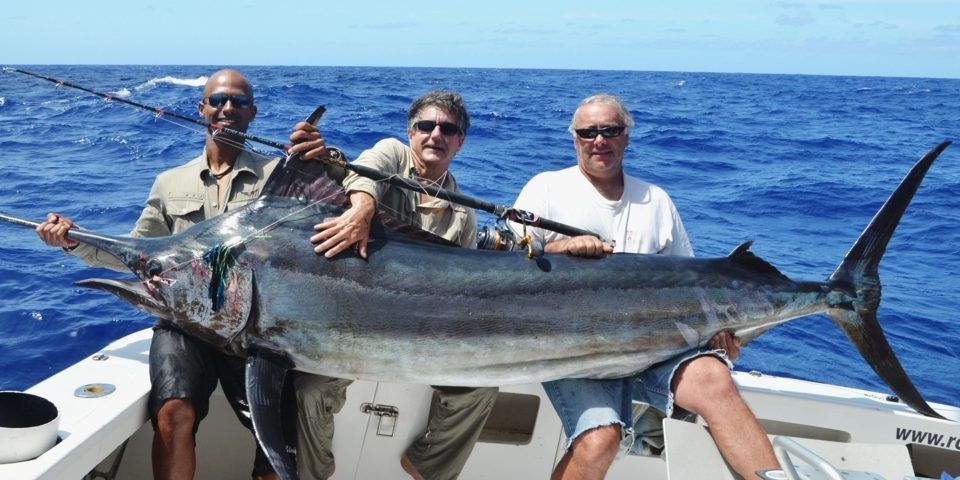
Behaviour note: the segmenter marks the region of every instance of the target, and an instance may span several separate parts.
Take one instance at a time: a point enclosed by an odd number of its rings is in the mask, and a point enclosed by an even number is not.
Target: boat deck
[[[927,418],[880,393],[750,373],[734,372],[744,396],[771,437],[789,436],[848,471],[884,472],[880,477],[900,479],[908,475],[939,479],[941,472],[960,473],[960,408],[937,404],[933,407],[953,421]],[[113,468],[118,448],[128,440],[116,471],[118,479],[149,478],[152,429],[145,415],[149,381],[147,366],[151,332],[149,328],[115,341],[96,354],[27,390],[55,402],[60,411],[59,442],[36,460],[0,465],[0,478],[78,479],[94,469],[105,472]],[[336,479],[408,479],[399,467],[400,454],[424,426],[433,391],[429,386],[358,381],[349,388],[346,406],[337,416],[334,451],[337,461]],[[560,422],[539,384],[503,387],[494,411],[460,479],[547,478],[566,445]],[[609,473],[609,479],[646,478],[656,479],[733,478],[711,441],[705,425],[665,421],[666,454],[656,456],[628,455],[618,460]],[[254,447],[253,438],[239,425],[219,389],[211,402],[210,416],[201,424],[197,439],[199,479],[249,478]],[[116,386],[112,393],[96,397],[102,387]]]

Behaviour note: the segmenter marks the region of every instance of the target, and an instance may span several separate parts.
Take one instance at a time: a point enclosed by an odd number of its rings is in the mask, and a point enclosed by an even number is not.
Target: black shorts
[[[148,407],[152,424],[156,429],[157,415],[164,402],[171,399],[186,399],[192,403],[196,412],[196,420],[193,427],[194,435],[209,410],[209,399],[219,381],[227,399],[237,417],[246,428],[253,432],[245,391],[245,360],[241,358],[227,355],[175,329],[163,325],[154,328],[149,360],[151,386]],[[257,475],[274,472],[258,443],[253,474]]]

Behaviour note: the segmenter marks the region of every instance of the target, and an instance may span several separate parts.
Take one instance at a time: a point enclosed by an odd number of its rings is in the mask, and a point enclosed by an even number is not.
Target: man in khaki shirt
[[[399,188],[350,173],[343,182],[352,206],[337,218],[325,219],[314,228],[318,231],[310,240],[316,244],[315,251],[331,258],[355,245],[359,256],[366,258],[368,237],[372,220],[378,209],[408,223],[467,248],[475,248],[477,228],[475,212],[471,209],[429,196],[425,193]],[[459,188],[448,167],[462,146],[469,126],[469,117],[460,95],[452,92],[434,91],[417,98],[408,110],[407,145],[396,139],[385,139],[360,155],[354,163],[456,192]],[[457,477],[465,464],[496,399],[498,388],[435,387],[439,400],[429,414],[427,430],[405,451],[400,464],[408,474],[417,479],[452,479]],[[333,433],[333,416],[342,406],[346,388],[351,381],[311,375],[300,375],[295,382],[301,412],[298,457],[298,471],[303,478],[325,478],[333,473],[334,461],[330,449]],[[290,153],[303,153],[303,159],[314,158],[323,152],[323,140],[315,126],[300,122],[289,139],[295,144]]]
[[[207,132],[204,150],[200,156],[181,166],[170,169],[158,175],[147,199],[146,204],[130,236],[155,237],[172,235],[204,220],[240,207],[256,199],[279,160],[244,151],[243,139],[211,134],[215,127],[224,127],[244,133],[256,114],[252,88],[245,77],[235,70],[224,69],[213,74],[206,84],[197,110],[211,128]],[[252,429],[246,407],[243,359],[229,356],[189,337],[165,322],[159,320],[154,329],[149,361],[151,380],[149,411],[154,428],[153,457],[154,479],[193,478],[196,467],[194,436],[200,422],[207,414],[209,397],[219,382],[239,419],[248,429]],[[48,245],[60,247],[89,264],[124,271],[129,270],[111,255],[67,238],[67,232],[76,225],[66,217],[52,213],[37,228],[38,235]],[[266,457],[258,446],[253,472],[254,479],[277,478]]]

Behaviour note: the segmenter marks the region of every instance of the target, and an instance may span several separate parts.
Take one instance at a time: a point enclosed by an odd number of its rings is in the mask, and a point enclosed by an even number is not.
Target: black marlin
[[[112,237],[71,230],[70,237],[112,253],[137,275],[140,281],[84,280],[80,285],[107,290],[143,310],[170,321],[188,333],[225,350],[248,357],[248,391],[259,441],[283,477],[295,476],[294,464],[282,452],[277,407],[282,376],[291,369],[343,378],[441,385],[480,386],[538,382],[561,378],[608,378],[628,376],[706,342],[719,331],[730,331],[748,340],[783,322],[822,312],[841,328],[878,375],[907,404],[924,415],[940,417],[921,396],[900,365],[876,318],[881,288],[877,267],[895,228],[933,161],[950,143],[945,141],[920,158],[863,232],[834,272],[823,281],[793,281],[750,251],[749,241],[722,258],[694,258],[618,253],[599,260],[547,254],[530,259],[522,253],[462,249],[382,215],[371,236],[368,260],[346,253],[329,260],[314,253],[308,239],[317,220],[341,213],[348,200],[321,162],[289,161],[274,173],[261,198],[243,208],[215,217],[174,236],[158,238]],[[13,217],[0,216],[3,220],[36,225]]]

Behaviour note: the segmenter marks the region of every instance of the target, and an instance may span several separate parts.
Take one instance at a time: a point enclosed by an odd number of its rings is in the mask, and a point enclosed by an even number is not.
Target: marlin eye
[[[145,275],[149,278],[159,275],[162,271],[162,266],[160,262],[156,259],[152,259],[147,262],[145,271]]]

